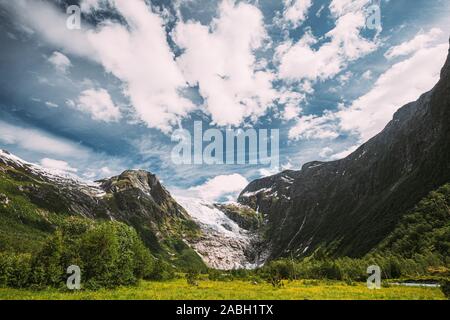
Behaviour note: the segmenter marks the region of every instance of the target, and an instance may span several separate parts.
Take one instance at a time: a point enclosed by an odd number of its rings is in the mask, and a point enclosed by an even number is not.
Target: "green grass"
[[[226,299],[238,300],[243,299],[257,300],[261,299],[278,300],[300,300],[307,299],[314,300],[318,299],[323,300],[434,300],[446,299],[439,288],[424,288],[392,286],[370,291],[362,282],[354,285],[348,285],[342,282],[322,281],[300,281],[284,282],[284,287],[277,289],[266,283],[254,284],[248,282],[235,280],[229,282],[204,280],[199,282],[199,287],[189,286],[185,279],[176,279],[171,281],[157,282],[142,281],[137,287],[125,287],[109,290],[68,292],[63,290],[49,289],[38,291],[3,288],[0,288],[0,300],[12,299],[41,300],[58,300],[62,299],[75,300],[100,300],[104,299],[119,300],[135,299],[142,300],[159,300],[194,299],[204,300],[209,299],[217,300]]]

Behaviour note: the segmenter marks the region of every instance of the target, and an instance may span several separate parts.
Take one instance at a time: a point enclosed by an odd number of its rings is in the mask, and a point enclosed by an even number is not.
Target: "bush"
[[[27,286],[30,280],[31,272],[31,255],[27,254],[4,253],[0,253],[0,286],[7,286],[17,288],[23,288]]]
[[[82,272],[82,277],[88,286],[93,288],[102,287],[112,287],[120,285],[132,285],[137,283],[139,279],[146,277],[153,272],[153,262],[149,252],[144,246],[135,230],[125,224],[114,222],[102,223],[93,228],[89,229],[82,237],[80,242],[79,253],[83,267]]]
[[[82,278],[90,288],[108,287],[112,287],[116,285],[129,284],[133,283],[129,273],[131,267],[129,257],[122,258],[123,264],[122,266],[119,261],[120,257],[119,253],[120,249],[119,239],[114,229],[114,225],[105,222],[98,227],[90,230],[83,236],[80,248],[81,260],[83,261]]]
[[[270,284],[275,288],[279,288],[283,287],[284,283],[283,285],[282,278],[280,276],[275,274],[276,275],[271,275],[267,280],[268,283]]]
[[[186,273],[185,277],[188,284],[188,285],[193,286],[198,286],[199,274],[196,270],[191,270]]]
[[[64,285],[65,269],[62,263],[63,243],[62,233],[58,230],[44,245],[40,251],[33,257],[31,267],[32,269],[31,282],[39,286],[53,286],[58,287]]]
[[[0,254],[0,285],[15,287],[35,286],[42,287],[50,286],[55,287],[64,287],[68,276],[66,272],[68,266],[73,265],[79,266],[81,270],[81,278],[82,286],[94,289],[104,287],[113,287],[121,285],[132,285],[137,283],[139,279],[155,276],[155,272],[163,273],[164,270],[154,270],[154,260],[134,229],[122,223],[116,222],[95,222],[85,219],[72,217],[67,219],[66,223],[50,237],[33,257],[29,255]]]
[[[233,269],[229,272],[229,276],[234,279],[247,279],[250,275],[252,273],[250,270],[244,269]]]
[[[156,260],[151,271],[144,279],[151,280],[160,281],[167,280],[175,278],[175,273],[173,267],[171,266],[166,262],[161,259],[156,259]]]
[[[264,272],[269,279],[272,278],[287,279],[291,280],[295,278],[296,277],[295,270],[295,265],[293,261],[282,259],[284,260],[280,260],[272,261],[267,265],[263,268]]]
[[[332,280],[342,280],[342,272],[338,264],[334,262],[327,260],[321,263],[316,270],[318,277]]]
[[[444,294],[448,300],[449,298],[450,300],[450,280],[446,280],[448,279],[444,280],[443,280],[441,284],[441,289]]]

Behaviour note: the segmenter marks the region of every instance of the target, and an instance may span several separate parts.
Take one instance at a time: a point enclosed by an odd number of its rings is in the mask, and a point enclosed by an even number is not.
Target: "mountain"
[[[419,99],[400,108],[385,129],[344,159],[328,162],[313,162],[305,164],[300,171],[291,170],[253,181],[239,194],[238,203],[216,204],[202,200],[178,196],[174,198],[152,173],[141,170],[128,170],[117,176],[94,182],[86,182],[73,175],[29,163],[0,149],[0,251],[32,252],[71,215],[97,220],[116,220],[134,227],[154,256],[182,270],[207,266],[220,269],[253,268],[278,257],[300,257],[309,255],[320,247],[335,256],[360,257],[375,249],[417,252],[413,243],[420,243],[420,251],[425,252],[429,247],[438,246],[441,253],[448,250],[448,226],[444,223],[448,208],[448,186],[425,198],[432,191],[450,182],[450,56],[441,72],[441,79],[431,91],[422,95]],[[433,219],[433,224],[424,222],[421,216],[422,212]],[[422,234],[428,234],[428,241],[416,240]],[[440,206],[433,206],[439,200]]]
[[[78,215],[89,219],[100,220],[113,220],[123,222],[135,228],[146,245],[154,255],[178,267],[186,269],[207,266],[220,269],[252,268],[264,262],[263,248],[258,247],[259,242],[257,214],[249,207],[236,204],[215,204],[199,199],[180,197],[174,199],[153,173],[141,170],[128,170],[117,176],[93,182],[86,182],[75,176],[61,171],[48,169],[25,161],[4,150],[0,150],[0,250],[28,252],[36,248],[60,225],[65,217]]]
[[[370,251],[392,232],[404,214],[411,209],[427,194],[450,181],[450,136],[449,132],[450,110],[450,56],[441,72],[440,81],[432,90],[424,94],[416,101],[408,104],[399,109],[384,130],[344,159],[328,162],[313,162],[305,164],[300,171],[285,171],[276,175],[252,181],[239,195],[238,202],[248,206],[263,214],[266,222],[265,245],[270,248],[270,258],[287,257],[298,257],[309,254],[319,247],[326,249],[332,255],[359,257]]]
[[[177,203],[154,175],[148,172],[139,170],[128,170],[117,176],[92,183],[84,182],[72,175],[46,169],[27,162],[1,149],[0,154],[0,250],[29,251],[36,247],[46,236],[57,228],[63,218],[72,215],[80,215],[86,218],[120,221],[134,227],[152,253],[177,266],[203,265],[201,258],[187,243],[201,237],[202,231],[185,210]]]

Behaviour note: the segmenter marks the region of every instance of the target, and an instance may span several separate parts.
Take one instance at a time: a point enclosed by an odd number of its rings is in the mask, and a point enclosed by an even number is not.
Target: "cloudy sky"
[[[446,0],[257,0],[252,1],[214,0],[145,1],[141,0],[47,0],[0,0],[0,146],[29,161],[75,174],[85,179],[93,180],[117,174],[126,169],[144,169],[155,173],[172,192],[200,196],[214,201],[234,194],[250,181],[277,171],[263,165],[174,165],[169,157],[176,142],[171,141],[171,133],[180,127],[192,131],[194,121],[203,121],[203,128],[280,128],[280,169],[300,169],[303,163],[314,160],[324,161],[342,158],[383,129],[397,109],[432,88],[437,81],[448,50],[450,23],[450,2]],[[66,7],[77,3],[82,9],[81,30],[68,30]],[[370,6],[378,3],[381,9],[381,28],[376,30],[367,26]]]

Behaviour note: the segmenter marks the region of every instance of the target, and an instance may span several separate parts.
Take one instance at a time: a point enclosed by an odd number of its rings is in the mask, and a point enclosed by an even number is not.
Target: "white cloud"
[[[213,202],[214,201],[218,201],[223,198],[229,198],[233,197],[236,198],[239,193],[247,186],[249,182],[246,178],[239,174],[233,174],[229,175],[220,175],[213,178],[200,185],[192,187],[186,190],[180,191],[180,190],[173,192],[185,196],[189,196],[199,198]]]
[[[438,81],[441,67],[443,66],[448,50],[448,44],[444,44],[429,48],[425,48],[418,51],[412,57],[393,65],[392,67],[379,77],[374,86],[368,93],[358,98],[348,107],[341,110],[336,114],[339,120],[341,129],[347,131],[355,131],[360,134],[363,141],[365,141],[381,131],[384,127],[391,119],[396,110],[406,104],[417,99],[423,93],[431,89],[434,84]]]
[[[331,14],[336,17],[342,16],[350,12],[353,12],[362,11],[365,6],[371,2],[371,0],[332,0],[329,7]]]
[[[68,57],[61,53],[57,51],[56,51],[52,53],[52,54],[48,59],[49,62],[59,71],[63,73],[66,73],[68,69],[71,65],[71,62]]]
[[[261,176],[262,177],[266,177],[271,176],[278,173],[280,168],[276,167],[272,169],[268,168],[265,168],[259,169],[259,173]],[[284,168],[283,170],[285,170]]]
[[[45,104],[47,106],[53,108],[57,108],[58,106],[57,104],[50,101],[46,101]]]
[[[365,26],[366,19],[363,7],[368,1],[356,1],[356,3],[349,1],[333,1],[329,8],[336,19],[335,27],[323,37],[329,40],[316,49],[311,46],[319,41],[313,36],[311,32],[307,32],[298,42],[294,44],[288,41],[277,47],[276,52],[276,59],[279,64],[279,77],[288,81],[299,81],[305,79],[313,81],[329,79],[339,73],[347,66],[349,62],[356,60],[373,51],[377,48],[377,43],[363,38],[360,33]]]
[[[180,95],[180,89],[186,87],[186,83],[174,60],[174,56],[167,42],[163,19],[151,11],[144,1],[134,0],[116,0],[111,2],[128,23],[129,27],[114,23],[104,23],[97,31],[88,33],[88,38],[104,68],[123,81],[126,85],[125,93],[129,98],[138,115],[148,126],[159,129],[165,132],[169,132],[172,126],[176,124],[178,119],[187,115],[194,107],[192,103]]]
[[[282,112],[281,117],[285,120],[289,121],[299,116],[302,111],[301,104],[306,98],[305,94],[301,94],[297,92],[290,90],[286,89],[282,89],[279,94],[279,98],[278,103],[285,106]]]
[[[247,116],[253,120],[264,114],[273,102],[277,94],[272,85],[275,76],[270,72],[258,70],[259,63],[255,57],[254,51],[262,46],[267,35],[264,27],[263,16],[259,9],[253,5],[242,3],[234,4],[234,1],[224,0],[219,7],[219,16],[208,26],[195,22],[180,22],[177,26],[173,35],[177,44],[186,51],[178,58],[177,62],[190,85],[198,84],[200,93],[205,100],[205,111],[211,114],[213,122],[219,125],[239,125]]]
[[[62,172],[75,173],[79,170],[70,166],[69,163],[65,162],[66,161],[57,160],[49,158],[42,158],[40,162],[41,166],[48,169],[52,169],[57,172]]]
[[[92,10],[99,9],[101,6],[101,0],[83,0],[80,2],[81,10],[84,12],[88,12]]]
[[[283,118],[286,120],[291,120],[295,118],[300,114],[302,110],[298,104],[289,103],[285,105],[285,108],[283,114]]]
[[[373,76],[373,74],[371,70],[367,70],[367,71],[363,73],[361,77],[365,80],[371,80]]]
[[[293,169],[293,166],[291,162],[290,163],[290,159],[289,161],[281,166],[281,169],[284,170],[289,170]]]
[[[287,21],[291,23],[294,27],[298,27],[307,17],[308,11],[312,5],[312,0],[284,0],[285,9],[283,14],[283,18]]]
[[[99,121],[110,122],[117,121],[121,118],[121,114],[119,108],[115,106],[108,92],[104,89],[90,89],[82,91],[74,107],[82,111],[91,115],[92,119]],[[67,101],[68,105],[73,105],[73,102]]]
[[[105,166],[103,167],[101,167],[100,170],[101,175],[106,176],[112,176],[113,172],[112,171],[109,167]]]
[[[7,145],[16,145],[26,150],[46,154],[61,156],[70,156],[76,158],[85,158],[88,154],[88,150],[70,141],[57,137],[36,129],[26,128],[9,124],[0,120],[0,142],[1,142]]]
[[[32,34],[36,33],[42,36],[44,40],[53,45],[63,48],[65,52],[71,53],[81,56],[95,58],[93,48],[86,37],[86,30],[70,30],[66,28],[67,15],[63,12],[59,11],[51,4],[40,1],[26,0],[8,1],[0,0],[3,8],[7,10],[19,20],[18,23],[23,30],[27,30],[27,33]]]
[[[432,28],[429,32],[417,34],[414,38],[397,46],[392,47],[385,53],[385,57],[388,59],[394,58],[411,54],[421,49],[429,47],[444,34],[442,30],[438,28]]]
[[[338,77],[338,80],[341,85],[345,85],[353,76],[353,73],[350,71],[348,71],[342,74]]]
[[[329,155],[329,160],[337,160],[342,159],[346,157],[358,149],[359,145],[354,145],[338,153],[334,154],[330,156]]]
[[[326,147],[324,148],[320,151],[319,156],[322,158],[328,158],[334,151],[333,149],[329,147]]]
[[[304,139],[333,139],[339,137],[338,127],[335,122],[335,115],[331,112],[327,111],[321,116],[316,116],[312,115],[302,116],[298,118],[296,124],[290,128],[288,135],[289,139],[295,140]]]
[[[185,117],[194,107],[192,102],[182,96],[180,89],[186,88],[186,82],[181,72],[174,61],[174,56],[168,44],[163,19],[151,10],[144,1],[136,0],[107,0],[127,22],[127,27],[117,22],[106,21],[95,27],[83,21],[83,30],[68,30],[65,26],[67,16],[49,3],[25,0],[11,2],[7,1],[6,6],[13,11],[23,22],[36,30],[48,42],[64,49],[65,52],[78,55],[102,65],[106,71],[111,73],[123,82],[124,93],[129,99],[139,119],[150,127],[159,129],[168,133],[181,117]],[[98,2],[93,0],[84,3],[92,6],[87,7],[95,9]]]
[[[448,43],[428,48],[419,49],[413,56],[395,64],[378,78],[371,90],[354,101],[347,107],[341,105],[338,112],[327,112],[321,116],[303,116],[298,118],[296,124],[289,130],[289,139],[318,139],[335,138],[343,131],[358,134],[362,143],[381,131],[392,118],[393,114],[402,106],[417,99],[421,94],[431,89],[434,84],[438,81],[441,67],[444,63],[448,50]],[[368,79],[373,76],[371,72],[366,72],[362,78]],[[344,157],[345,151],[332,156],[332,158]]]

